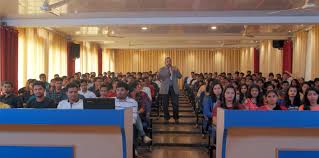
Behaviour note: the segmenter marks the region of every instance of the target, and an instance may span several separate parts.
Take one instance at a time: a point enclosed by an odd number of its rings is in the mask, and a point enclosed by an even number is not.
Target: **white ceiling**
[[[292,36],[294,32],[319,22],[319,8],[308,10],[297,10],[275,14],[269,14],[270,12],[294,8],[304,6],[305,0],[71,0],[66,4],[58,8],[54,9],[54,13],[61,16],[57,16],[40,10],[44,0],[0,0],[0,18],[9,25],[20,27],[44,27],[55,31],[65,35],[77,41],[90,41],[100,43],[102,46],[112,48],[169,48],[174,47],[178,48],[191,47],[241,47],[256,46],[260,40],[269,39],[286,39]],[[105,33],[108,27],[110,31],[114,31],[114,36],[119,36],[123,38],[108,37]],[[60,1],[61,0],[49,0],[50,4]],[[319,0],[310,0],[310,1],[319,5]],[[143,26],[149,28],[146,30],[141,30]],[[217,26],[216,30],[211,29],[212,26]],[[248,26],[245,32],[245,25]]]
[[[73,40],[80,41],[91,41],[99,43],[106,47],[117,48],[127,48],[146,47],[150,48],[159,47],[206,47],[225,47],[256,46],[260,40],[271,39],[286,39],[292,36],[292,32],[299,30],[308,26],[306,25],[247,25],[246,37],[244,34],[244,25],[214,25],[216,30],[211,29],[212,25],[201,24],[203,25],[128,25],[101,26],[97,27],[55,27],[54,30],[65,33],[73,38]],[[107,29],[109,31],[113,31],[115,37],[109,37],[106,33]],[[142,27],[147,27],[147,30],[142,30]]]
[[[70,0],[65,7],[63,13],[70,14],[77,12],[78,13],[85,13],[108,12],[125,12],[158,11],[236,11],[269,10],[276,10],[287,9],[302,6],[305,2],[302,0],[181,0],[115,0]],[[43,2],[45,0],[1,0],[0,3],[4,6],[1,10],[1,14],[4,16],[14,16],[19,15],[32,14],[31,10],[35,11],[34,13],[40,13],[36,11],[39,7]],[[60,0],[51,0],[48,2],[53,3]],[[22,8],[27,10],[20,9]]]

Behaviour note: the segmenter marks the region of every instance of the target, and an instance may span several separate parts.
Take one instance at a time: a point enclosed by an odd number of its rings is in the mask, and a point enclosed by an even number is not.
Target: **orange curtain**
[[[272,47],[272,41],[270,40],[266,40],[261,42],[260,51],[260,72],[262,72],[266,77],[271,72],[276,74],[277,73],[282,73],[282,60],[283,56],[282,50],[276,49]]]
[[[164,64],[164,58],[170,56],[173,61],[173,65],[176,65],[180,70],[184,77],[189,75],[192,71],[197,72],[217,72],[219,73],[224,72],[228,72],[232,73],[236,71],[243,71],[252,70],[253,64],[253,49],[247,48],[248,49],[227,48],[223,49],[115,49],[111,50],[106,48],[103,53],[103,72],[107,71],[124,72],[122,73],[131,72],[142,72],[151,71],[155,72],[159,70]]]
[[[119,49],[115,51],[115,72],[135,72],[154,71],[158,71],[164,64],[164,58],[170,56],[173,61],[173,65],[176,65],[181,71],[182,75],[188,75],[191,71],[200,72],[233,72],[240,69],[241,49],[222,49],[218,50],[204,49]]]
[[[253,73],[254,69],[254,48],[242,48],[240,54],[240,71],[246,73],[248,71],[252,71]]]
[[[319,27],[318,25],[313,27],[312,28],[309,32],[310,34],[309,42],[311,43],[308,49],[309,49],[309,53],[311,53],[311,67],[310,69],[306,69],[306,71],[310,71],[310,78],[307,79],[313,79],[318,77],[319,75],[319,61],[318,63],[319,55]]]
[[[18,70],[18,74],[19,88],[23,87],[28,79],[38,79],[39,74],[44,73],[48,75],[48,81],[54,77],[54,74],[58,74],[61,76],[67,75],[67,41],[64,37],[60,35],[41,28],[19,28],[19,42],[18,63],[19,61]]]
[[[292,65],[293,70],[293,74],[297,76],[304,77],[305,77],[306,59],[307,47],[307,43],[308,33],[305,31],[300,31],[295,34],[294,44],[293,55],[293,67]]]
[[[102,72],[107,72],[109,71],[114,72],[115,70],[115,54],[114,52],[116,51],[109,49],[104,49],[102,53]]]
[[[81,42],[80,57],[80,58],[75,60],[75,70],[76,72],[87,73],[94,72],[98,73],[98,51],[99,45],[95,43],[91,42]]]

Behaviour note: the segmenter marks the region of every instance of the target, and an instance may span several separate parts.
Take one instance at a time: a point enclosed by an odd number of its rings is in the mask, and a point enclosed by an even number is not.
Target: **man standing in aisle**
[[[170,115],[168,109],[169,101],[169,97],[171,97],[172,104],[173,108],[173,118],[175,119],[175,123],[178,123],[179,116],[178,105],[178,99],[179,91],[178,84],[177,80],[182,78],[182,76],[178,68],[173,66],[172,65],[172,60],[170,57],[166,57],[165,60],[165,66],[159,69],[159,77],[161,81],[160,94],[161,96],[162,94],[163,103],[163,107],[165,123],[169,123]]]

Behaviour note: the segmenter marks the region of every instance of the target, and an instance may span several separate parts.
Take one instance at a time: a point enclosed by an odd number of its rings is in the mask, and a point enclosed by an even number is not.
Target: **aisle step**
[[[185,158],[190,156],[190,154],[192,158],[207,158],[208,156],[207,152],[208,144],[208,137],[202,137],[201,128],[196,126],[196,115],[190,102],[187,96],[185,96],[183,92],[179,96],[179,122],[180,123],[176,124],[173,118],[173,110],[171,101],[168,108],[171,116],[168,124],[165,124],[164,116],[162,110],[160,112],[158,117],[157,114],[157,107],[152,107],[151,116],[153,119],[152,138],[153,142],[152,145],[153,149],[150,155],[145,157],[148,158],[177,157]],[[171,154],[168,153],[172,150]],[[188,154],[186,153],[191,152]],[[199,116],[202,117],[202,115]],[[198,124],[201,125],[201,123]],[[192,152],[189,151],[192,150]]]
[[[173,144],[203,144],[207,145],[208,143],[208,137],[204,137],[204,139],[201,134],[176,134],[170,133],[172,134],[159,134],[153,135],[153,139],[152,137],[153,143]]]
[[[198,148],[206,148],[209,146],[206,144],[191,144],[175,143],[153,143],[152,146],[157,147],[183,147]]]
[[[179,117],[182,118],[194,118],[195,116],[195,114],[189,115],[181,115],[180,113]],[[162,115],[161,113],[159,117],[164,117],[163,113]],[[173,116],[171,113],[171,118]]]
[[[199,134],[197,135],[202,135],[201,131],[176,131],[162,130],[153,130],[153,136],[157,134],[186,134],[195,135]]]
[[[181,125],[177,126],[174,124],[155,124],[157,125],[153,125],[153,130],[156,131],[180,131],[193,132],[191,131],[199,132],[201,131],[199,127],[198,129],[195,125]]]
[[[175,124],[174,122],[170,122],[167,124],[177,125],[175,126],[186,125],[196,125],[196,122],[194,121],[190,122],[180,122],[177,124]],[[155,125],[160,124],[166,124],[163,122],[153,122],[153,125],[157,124]],[[199,125],[203,124],[199,122],[198,125]]]

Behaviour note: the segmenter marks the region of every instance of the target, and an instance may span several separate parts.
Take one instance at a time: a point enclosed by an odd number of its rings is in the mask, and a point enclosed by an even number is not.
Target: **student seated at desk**
[[[133,99],[129,97],[128,98],[129,92],[128,86],[126,83],[122,82],[118,82],[116,91],[117,95],[117,96],[115,100],[115,105],[116,109],[120,109],[131,108],[133,109],[133,123],[135,126],[138,132],[138,135],[142,137],[143,137],[143,139],[144,143],[147,143],[151,141],[151,139],[145,135],[145,133],[143,127],[142,122],[139,116],[138,111],[138,103]],[[136,146],[137,142],[136,139],[135,137],[134,143]],[[136,153],[137,153],[137,151],[133,151]]]
[[[55,78],[55,88],[51,93],[50,90],[47,94],[47,97],[51,98],[57,105],[61,100],[63,100],[67,99],[67,97],[65,93],[62,88],[62,82],[63,82],[62,78]]]
[[[298,110],[300,105],[301,105],[301,102],[299,90],[297,86],[293,86],[293,85],[289,87],[284,98],[284,100],[281,105],[281,106],[285,106],[288,110]]]
[[[83,95],[85,98],[96,98],[96,96],[93,92],[88,90],[88,84],[87,80],[81,79],[80,82],[80,87],[81,91],[80,89],[79,94]]]
[[[44,82],[40,81],[35,81],[33,84],[33,89],[34,95],[35,97],[31,99],[27,102],[26,108],[55,108],[57,107],[53,100],[49,98],[44,96],[45,89],[46,87]]]
[[[246,110],[255,110],[259,107],[263,105],[263,96],[261,90],[258,85],[252,84],[254,85],[251,85],[248,91],[248,95],[243,104],[242,103],[242,107]]]
[[[108,90],[106,96],[109,97],[116,97],[116,90],[118,81],[112,81],[108,86]]]
[[[307,110],[315,111],[319,111],[319,93],[318,89],[317,89],[313,87],[309,88],[308,88],[305,93],[304,100],[304,105],[301,105],[299,108],[300,111]]]
[[[267,90],[266,97],[266,104],[258,108],[257,110],[286,110],[288,109],[284,106],[281,106],[277,104],[277,103],[279,96],[277,92],[278,91],[273,90],[269,90],[268,92]]]
[[[203,100],[203,112],[205,120],[207,120],[207,121],[212,119],[212,113],[215,104],[220,104],[222,97],[223,88],[222,85],[218,82],[213,80],[209,82],[207,87],[206,88],[206,93]]]
[[[108,95],[108,91],[109,87],[107,85],[103,84],[102,84],[100,88],[100,97],[98,98],[110,98]]]
[[[19,95],[23,102],[23,104],[26,104],[27,102],[30,98],[30,97],[34,95],[33,90],[33,85],[36,80],[34,79],[28,79],[26,83],[25,87],[19,89],[18,92]]]
[[[223,95],[222,100],[221,102],[217,102],[214,106],[212,118],[213,118],[213,124],[215,124],[216,126],[217,120],[217,108],[230,109],[238,110],[241,109],[241,108],[238,103],[236,99],[236,89],[231,85],[227,85],[229,86],[226,86],[223,92],[222,97]]]
[[[9,81],[4,81],[2,84],[2,89],[3,95],[0,96],[0,102],[2,102],[11,106],[11,108],[22,108],[23,106],[23,102],[21,98],[14,94],[13,89],[13,83]]]
[[[83,109],[83,100],[79,98],[79,96],[78,92],[79,88],[77,84],[73,83],[69,83],[66,87],[66,92],[68,99],[60,101],[57,108],[60,109]]]

